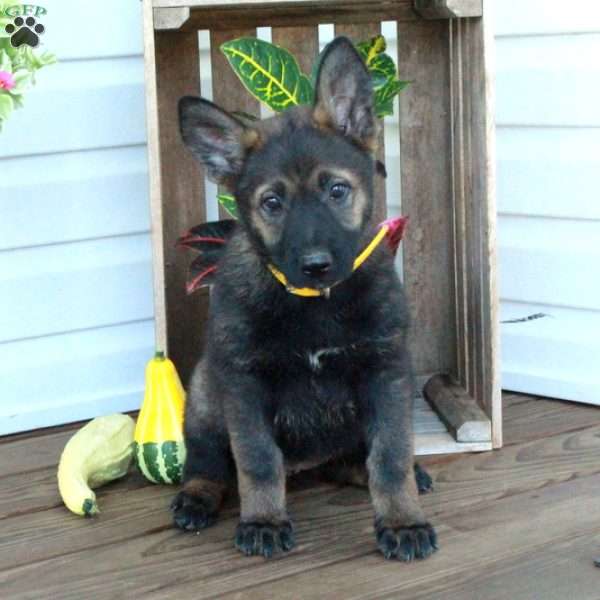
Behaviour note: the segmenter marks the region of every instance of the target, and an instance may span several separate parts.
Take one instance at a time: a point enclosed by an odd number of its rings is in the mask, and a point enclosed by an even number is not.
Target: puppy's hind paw
[[[186,531],[199,531],[213,524],[216,520],[217,512],[209,512],[207,502],[200,498],[181,491],[176,495],[171,503],[171,509],[173,513],[173,518],[175,526]]]
[[[438,549],[436,532],[429,523],[404,527],[394,528],[381,526],[376,523],[376,536],[378,548],[386,559],[394,559],[406,562],[412,561],[414,559],[424,559],[428,557]]]
[[[237,527],[235,538],[235,546],[244,554],[248,556],[255,555],[259,555],[269,559],[276,553],[280,551],[286,552],[290,550],[294,547],[295,543],[292,525],[290,521],[285,521],[279,524],[251,522],[240,522]]]
[[[414,465],[414,472],[416,480],[418,490],[419,494],[426,494],[434,490],[433,480],[432,477],[428,474],[426,470],[416,463]]]

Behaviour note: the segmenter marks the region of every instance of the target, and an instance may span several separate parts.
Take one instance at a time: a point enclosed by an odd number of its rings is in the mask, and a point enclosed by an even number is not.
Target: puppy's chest
[[[346,373],[340,373],[336,376],[321,365],[321,357],[311,356],[308,361],[312,360],[315,367],[303,375],[297,374],[287,382],[281,381],[275,396],[273,424],[278,442],[286,458],[293,461],[300,461],[318,458],[326,458],[352,448],[359,439],[361,411],[351,377]]]

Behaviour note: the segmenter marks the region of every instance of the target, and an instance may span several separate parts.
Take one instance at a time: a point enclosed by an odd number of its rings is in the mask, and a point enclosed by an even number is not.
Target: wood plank
[[[316,9],[319,5],[326,6],[340,6],[355,7],[365,5],[369,5],[373,10],[379,4],[386,4],[380,0],[241,0],[152,0],[153,7],[175,7],[188,6],[197,9],[214,10],[220,8],[229,7],[233,10],[236,10],[243,6],[247,10],[253,10],[257,7],[263,6],[267,7],[274,13],[280,9],[284,9],[295,6],[306,9]],[[405,4],[410,4],[413,0],[394,0],[390,3]]]
[[[256,31],[253,27],[246,29],[229,29],[225,31],[219,31],[211,30],[210,35],[213,101],[218,105],[228,111],[241,111],[255,116],[260,117],[260,102],[250,95],[237,76],[220,49],[221,44],[239,37],[256,37]],[[219,214],[221,219],[230,218],[230,214],[219,204]],[[219,193],[229,193],[223,187],[219,185]]]
[[[491,424],[489,419],[473,398],[451,377],[447,375],[436,375],[427,382],[424,389],[424,395],[458,442],[472,442],[491,441]]]
[[[2,458],[0,465],[0,480],[5,477],[18,474],[26,474],[33,471],[56,466],[66,443],[80,424],[74,424],[67,430],[54,433],[47,433],[41,436],[29,437],[22,436],[19,440],[11,440],[12,436],[5,438],[0,438],[3,442],[0,446],[0,451]]]
[[[381,26],[380,22],[372,22],[374,23],[356,24],[346,24],[336,23],[335,28],[335,34],[347,36],[355,43],[361,42],[381,34]],[[375,207],[373,217],[373,223],[378,224],[386,218],[387,210],[386,190],[385,181],[381,176],[376,174],[374,180],[374,189]],[[377,138],[377,142],[376,159],[385,164],[384,124],[382,118],[380,122],[381,126]]]
[[[166,298],[164,265],[165,261],[161,186],[159,117],[158,112],[157,73],[155,66],[156,56],[152,0],[143,0],[143,31],[144,53],[145,106],[146,118],[148,167],[150,206],[152,236],[153,294],[155,319],[155,335],[157,348],[167,348],[167,325]]]
[[[473,90],[479,99],[478,111],[476,115],[473,145],[476,158],[474,168],[477,174],[475,192],[482,201],[483,220],[482,279],[482,321],[481,328],[483,337],[485,382],[482,401],[492,420],[492,436],[495,449],[501,447],[503,442],[501,388],[499,307],[497,242],[496,169],[495,106],[495,65],[494,54],[495,42],[492,18],[492,3],[488,0],[483,0],[484,16],[479,20],[474,20],[475,34],[470,51],[479,53],[479,61],[478,69],[481,79],[480,88]]]
[[[190,7],[165,7],[163,8],[156,8],[153,10],[154,20],[154,28],[156,31],[163,30],[178,30],[182,28],[190,18]]]
[[[495,184],[493,102],[493,68],[491,56],[493,41],[489,20],[489,9],[486,8],[486,19],[450,20],[450,65],[452,134],[453,232],[456,267],[456,313],[459,351],[457,365],[457,371],[461,382],[491,418],[494,446],[498,447],[502,444],[499,363],[498,295],[496,285]]]
[[[7,518],[29,515],[36,512],[52,509],[60,509],[61,514],[65,511],[57,484],[57,466],[28,472],[27,474],[16,474],[7,476],[0,480],[0,522]],[[127,491],[151,486],[152,484],[140,476],[132,472],[126,477],[120,481],[109,484],[96,491],[99,499],[100,510],[103,510],[103,499],[112,493],[122,494]]]
[[[573,538],[582,540],[592,532],[596,540],[600,533],[597,505],[600,475],[583,480],[548,487],[533,495],[520,495],[509,497],[477,510],[447,516],[438,529],[442,546],[440,551],[427,561],[413,563],[408,566],[386,561],[369,548],[369,531],[363,535],[365,546],[357,557],[278,581],[261,581],[243,590],[244,599],[261,599],[272,594],[280,600],[293,600],[300,594],[303,599],[327,597],[334,589],[337,597],[351,600],[413,598],[446,598],[446,588],[452,584],[458,588],[452,598],[548,598],[552,599],[575,598],[597,598],[597,575],[589,558],[585,567],[578,570],[588,575],[575,588],[582,593],[574,595],[570,577],[563,579],[561,571],[546,575],[553,580],[543,585],[544,589],[551,590],[550,595],[537,595],[537,581],[540,574],[532,569],[526,570],[531,580],[507,582],[501,568],[503,561],[525,564],[534,555],[550,557],[548,551],[556,558],[558,549],[568,547]],[[475,588],[464,584],[484,574],[497,582],[497,586],[490,587],[480,584]],[[573,494],[577,494],[579,504],[586,509],[573,514]],[[346,526],[336,533],[341,543],[346,542]],[[238,598],[233,590],[219,598]],[[533,595],[522,594],[522,588],[536,590]],[[191,586],[176,587],[177,592],[190,591]],[[525,499],[531,511],[521,510]],[[564,563],[569,564],[575,561],[566,556]],[[482,591],[481,595],[474,595],[474,588]],[[340,558],[346,558],[342,550]]]
[[[154,62],[151,55],[145,56],[148,76],[156,90],[156,99],[149,107],[149,141],[152,217],[155,253],[154,257],[155,287],[159,300],[156,305],[158,346],[167,343],[167,352],[174,362],[185,385],[202,347],[202,326],[206,319],[208,294],[187,295],[185,289],[188,265],[175,247],[176,239],[189,227],[205,220],[204,187],[200,168],[180,139],[177,109],[177,103],[180,97],[187,94],[198,95],[200,91],[198,41],[196,32],[183,33],[157,32],[155,37]],[[153,33],[148,24],[145,34],[146,38],[152,38]],[[160,178],[151,171],[160,167]]]
[[[454,271],[451,228],[452,200],[450,173],[450,111],[448,53],[448,23],[444,21],[423,21],[412,24],[398,23],[398,66],[402,77],[413,82],[400,96],[400,137],[401,161],[402,211],[410,220],[403,244],[403,268],[405,289],[412,314],[412,329],[409,343],[417,373],[456,372],[456,337],[454,297]]]
[[[412,0],[388,0],[384,1],[360,0],[285,0],[281,2],[266,2],[251,0],[243,2],[243,9],[240,11],[241,2],[204,2],[200,0],[162,0],[154,3],[154,12],[157,25],[164,27],[181,27],[185,30],[209,29],[214,30],[236,29],[261,26],[286,27],[316,25],[320,23],[345,23],[352,24],[388,20],[414,21],[420,18],[413,9]],[[192,9],[187,19],[187,8]]]
[[[63,506],[26,514],[18,514],[1,520],[0,553],[0,584],[3,572],[25,564],[44,563],[51,559],[64,560],[65,556],[81,555],[85,552],[97,552],[99,547],[112,546],[111,552],[122,545],[124,551],[127,545],[141,537],[148,536],[143,545],[157,541],[151,537],[158,533],[160,538],[184,541],[197,548],[198,536],[188,536],[173,527],[169,504],[178,488],[170,486],[147,484],[140,473],[132,473],[128,478],[99,489],[98,499],[101,512],[96,517],[88,519],[72,514]],[[220,526],[207,530],[204,543],[227,540],[227,550],[233,549],[231,533],[239,516],[239,502],[234,493],[220,515]],[[320,483],[293,493],[289,503],[292,509],[298,504],[313,506],[323,503],[323,495],[337,493],[337,486]],[[106,555],[110,561],[110,552]]]
[[[82,520],[57,509],[4,520],[0,540],[0,572],[0,580],[5,594],[46,594],[70,597],[93,594],[94,598],[112,597],[135,585],[136,594],[156,592],[162,597],[213,598],[219,594],[238,592],[257,594],[249,597],[265,597],[265,587],[246,589],[253,583],[269,586],[275,598],[298,597],[298,589],[318,597],[323,591],[320,581],[331,583],[342,577],[338,590],[342,598],[353,598],[353,585],[363,595],[371,588],[374,598],[405,586],[412,589],[425,580],[431,586],[450,573],[462,574],[463,570],[482,569],[498,558],[529,553],[568,535],[577,535],[598,522],[597,497],[600,486],[600,426],[575,433],[504,448],[499,452],[468,456],[432,467],[437,491],[422,498],[427,515],[438,525],[443,550],[432,560],[405,567],[384,562],[374,551],[370,502],[366,491],[323,486],[290,493],[291,511],[297,523],[299,547],[288,556],[271,561],[244,558],[233,549],[232,538],[238,509],[228,507],[220,524],[197,536],[181,534],[170,528],[166,506],[173,489],[157,486],[105,496],[103,514],[96,520]],[[574,498],[581,505],[587,510],[573,510]],[[379,572],[374,583],[369,575],[371,568]],[[348,580],[347,564],[357,576]]]
[[[568,402],[518,394],[508,394],[504,393],[504,424],[505,444],[518,444],[528,441],[536,440],[569,432],[574,432],[590,427],[594,427],[600,424],[600,408],[584,405],[578,405]]]
[[[483,7],[482,6],[482,0],[414,0],[414,7],[417,13],[423,17],[429,19],[448,19],[453,18],[476,17],[482,16]]]
[[[297,58],[300,68],[306,75],[310,76],[314,64],[319,54],[318,26],[307,26],[305,27],[273,27],[271,31],[272,39],[273,43],[287,49]]]
[[[517,598],[538,598],[546,600],[562,600],[570,598],[581,600],[598,598],[595,586],[599,571],[594,567],[591,557],[597,555],[600,544],[600,534],[597,528],[591,526],[589,532],[556,540],[543,549],[534,548],[530,555],[526,556],[519,552],[514,555],[505,555],[496,560],[489,560],[488,566],[480,571],[465,571],[458,575],[453,573],[437,582],[435,588],[415,590],[412,598],[439,598],[445,600],[463,600],[467,598],[484,598],[492,600],[513,600]]]

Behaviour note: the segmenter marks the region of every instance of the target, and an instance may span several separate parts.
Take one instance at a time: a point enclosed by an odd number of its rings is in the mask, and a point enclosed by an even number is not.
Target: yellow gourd
[[[134,421],[128,415],[115,414],[95,418],[74,434],[67,443],[60,458],[57,477],[60,494],[67,508],[76,514],[89,517],[99,512],[95,494],[92,489],[125,475],[133,457],[132,441],[133,443]]]
[[[174,365],[162,352],[157,352],[154,358],[150,360],[146,368],[146,383],[144,400],[136,423],[134,451],[138,466],[146,478],[155,483],[175,484],[181,482],[183,465],[185,460],[185,445],[183,439],[183,421],[185,401],[185,393]]]

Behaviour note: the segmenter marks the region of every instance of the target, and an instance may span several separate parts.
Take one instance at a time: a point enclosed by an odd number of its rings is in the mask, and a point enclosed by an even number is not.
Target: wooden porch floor
[[[217,525],[197,536],[173,530],[167,508],[174,489],[146,484],[137,474],[98,491],[102,515],[92,520],[79,519],[65,510],[56,491],[55,476],[57,460],[71,429],[49,430],[0,440],[0,597],[41,599],[162,598],[226,598],[294,600],[324,599],[433,599],[579,600],[600,598],[600,569],[593,566],[593,558],[600,556],[600,409],[505,393],[505,447],[500,451],[469,455],[437,457],[424,460],[434,478],[436,491],[423,498],[425,509],[439,533],[441,550],[426,562],[407,564],[386,562],[375,552],[371,509],[366,491],[307,481],[294,484],[288,507],[296,523],[298,547],[288,555],[268,561],[240,556],[232,544],[237,510],[232,502]]]

